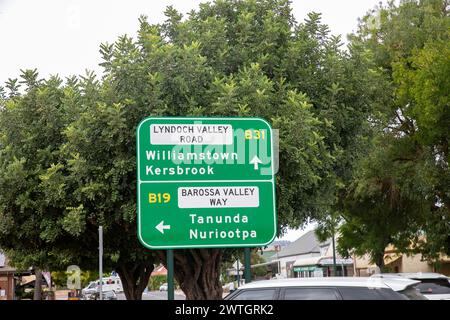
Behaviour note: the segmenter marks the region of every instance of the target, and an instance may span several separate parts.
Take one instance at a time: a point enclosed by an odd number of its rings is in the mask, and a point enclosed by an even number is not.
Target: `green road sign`
[[[138,237],[143,245],[151,249],[159,249],[262,246],[272,242],[276,235],[276,220],[273,139],[273,133],[270,126],[265,120],[258,118],[155,118],[151,117],[143,120],[137,127],[137,185]]]

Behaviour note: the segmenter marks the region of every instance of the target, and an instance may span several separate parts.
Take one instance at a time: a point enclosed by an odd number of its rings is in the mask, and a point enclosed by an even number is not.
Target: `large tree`
[[[45,177],[49,172],[54,170],[52,164],[58,162],[58,149],[63,139],[61,130],[69,121],[65,116],[58,102],[62,92],[58,87],[61,81],[56,77],[52,77],[46,81],[39,81],[36,70],[24,70],[22,74],[20,83],[17,79],[7,81],[6,87],[9,91],[8,98],[3,100],[3,104],[0,108],[0,245],[6,251],[11,262],[19,268],[26,269],[33,267],[36,273],[37,279],[36,283],[39,284],[41,270],[54,267],[59,268],[64,267],[68,255],[47,245],[56,238],[54,223],[60,218],[58,209],[51,205],[44,191]],[[36,286],[35,299],[40,299],[40,286]],[[19,89],[23,85],[25,94],[21,96]],[[70,240],[64,236],[59,239],[64,242]]]
[[[127,299],[140,299],[153,269],[154,260],[151,254],[142,248],[134,235],[135,226],[134,194],[130,186],[134,186],[134,175],[130,173],[134,164],[134,158],[128,159],[129,151],[114,147],[113,142],[123,143],[114,136],[116,130],[121,130],[117,123],[107,123],[117,121],[117,113],[111,112],[114,108],[106,110],[99,100],[99,83],[90,73],[85,77],[68,79],[65,85],[58,77],[52,77],[48,80],[39,80],[36,70],[26,70],[21,77],[25,86],[23,94],[12,90],[0,114],[0,216],[2,223],[0,229],[0,244],[15,265],[25,269],[33,266],[38,273],[42,270],[65,270],[69,264],[76,264],[86,270],[96,269],[98,265],[98,226],[103,225],[105,234],[104,240],[105,268],[116,269],[122,278]],[[104,128],[103,142],[99,133]],[[106,123],[97,122],[98,116]]]
[[[297,227],[311,218],[319,219],[327,207],[334,203],[336,188],[348,174],[366,126],[366,120],[375,100],[380,94],[377,83],[380,76],[371,66],[369,58],[360,47],[354,46],[345,51],[340,49],[340,39],[331,35],[326,26],[320,23],[320,15],[312,12],[304,23],[295,22],[288,1],[276,0],[259,1],[219,1],[200,5],[200,10],[192,12],[185,18],[170,6],[166,11],[167,21],[159,25],[152,25],[142,16],[137,40],[122,35],[114,44],[102,44],[101,49],[103,59],[106,108],[116,104],[122,106],[121,111],[129,115],[127,125],[131,130],[143,117],[152,115],[167,116],[260,116],[266,118],[280,133],[280,167],[277,177],[277,202],[281,232],[286,226]],[[221,249],[175,250],[175,276],[189,299],[220,299],[222,290],[219,281],[219,266],[224,253]],[[158,255],[165,262],[165,251],[159,251]]]
[[[382,93],[381,76],[364,47],[356,44],[342,50],[340,39],[331,35],[327,27],[320,22],[320,14],[311,13],[303,23],[295,22],[288,0],[218,1],[201,5],[199,9],[184,17],[171,7],[166,10],[167,20],[164,24],[152,25],[142,16],[137,40],[125,35],[112,44],[103,43],[100,47],[104,72],[101,80],[96,80],[92,74],[68,80],[65,85],[56,85],[58,96],[54,105],[63,111],[65,121],[55,134],[60,140],[51,149],[53,157],[46,164],[36,158],[33,166],[40,169],[36,184],[26,187],[34,190],[41,184],[42,192],[39,196],[45,203],[43,216],[34,217],[40,223],[54,211],[54,215],[46,225],[52,240],[38,245],[68,252],[86,263],[95,261],[96,230],[99,225],[104,225],[107,262],[116,266],[123,280],[137,289],[126,296],[138,298],[151,266],[152,254],[137,244],[136,225],[135,127],[146,116],[259,116],[268,120],[279,133],[279,171],[276,177],[278,218],[280,233],[287,227],[298,227],[310,219],[320,219],[335,202],[337,191],[351,174],[355,155],[359,153],[368,127],[367,120]],[[175,277],[189,299],[221,299],[223,290],[219,281],[221,260],[230,253],[220,249],[175,250]],[[15,134],[13,128],[3,134],[8,138],[0,147],[5,154],[15,149],[14,140],[26,147],[27,139]],[[7,112],[14,112],[16,104],[23,101],[35,102],[36,98],[27,93],[22,97],[11,94],[6,103]],[[19,208],[12,207],[2,211],[13,224],[23,217]],[[15,203],[14,197],[5,189],[7,204]],[[165,251],[155,251],[156,255],[165,263]],[[18,194],[27,202],[30,197],[21,189]],[[11,165],[13,156],[3,162],[5,168]],[[42,238],[41,228],[36,228],[37,238]],[[10,82],[6,87],[12,88],[17,84]],[[32,220],[32,211],[24,217]],[[45,149],[46,139],[39,144]],[[30,153],[23,156],[29,162]],[[4,239],[12,232],[7,230]]]
[[[450,51],[448,1],[440,0],[402,1],[397,5],[393,2],[363,17],[358,33],[352,38],[352,42],[364,47],[373,57],[374,62],[386,76],[386,104],[372,116],[374,136],[367,157],[361,161],[353,180],[342,194],[342,200],[345,222],[341,229],[342,233],[341,249],[345,252],[370,253],[373,261],[382,267],[385,247],[390,244],[394,244],[399,251],[409,253],[419,252],[430,258],[436,258],[442,253],[450,253],[450,181],[449,158],[450,116]]]

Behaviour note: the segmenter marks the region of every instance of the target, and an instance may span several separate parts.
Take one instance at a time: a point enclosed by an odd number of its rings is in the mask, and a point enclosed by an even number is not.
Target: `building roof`
[[[329,245],[331,241],[329,238],[326,242],[321,242],[318,240],[314,230],[309,231],[286,247],[282,249],[279,253],[272,256],[273,259],[278,257],[279,258],[285,257],[305,254],[312,253],[320,253],[320,248],[323,246]]]
[[[163,265],[159,265],[159,266],[155,268],[151,274],[151,276],[164,275],[164,276],[167,275],[167,270]]]
[[[275,253],[276,255],[276,251],[263,251],[261,255],[261,256],[265,262],[266,262],[270,261],[272,257],[273,257]]]
[[[1,251],[0,253],[0,274],[6,274],[15,273],[16,271],[16,269],[8,265],[8,262],[6,256]]]
[[[12,267],[6,266],[5,267],[1,267],[0,270],[0,274],[9,274],[16,273],[16,269]]]

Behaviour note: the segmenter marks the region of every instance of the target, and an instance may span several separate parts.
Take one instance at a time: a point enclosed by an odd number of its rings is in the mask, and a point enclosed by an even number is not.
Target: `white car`
[[[168,289],[168,284],[166,283],[164,283],[159,287],[159,291],[167,291]]]
[[[97,285],[95,281],[93,281],[89,283],[89,285],[84,288],[83,288],[81,292],[83,296],[85,296],[97,292]]]
[[[225,298],[225,300],[427,300],[413,287],[420,282],[404,278],[386,279],[382,278],[360,277],[318,277],[316,278],[292,278],[280,280],[269,280],[257,281],[246,284],[238,288],[232,293]]]
[[[119,277],[107,277],[102,279],[102,292],[113,291],[114,293],[123,292],[123,289],[121,281]],[[94,293],[98,291],[99,291],[99,287],[100,281],[98,280],[96,281],[90,282],[88,286],[83,289],[82,290],[82,295],[85,295]]]
[[[102,300],[117,300],[117,296],[115,292],[113,291],[103,291],[102,289]],[[83,300],[99,300],[100,298],[99,292],[95,291],[93,292],[89,292],[84,295],[83,296]]]
[[[448,277],[444,275],[436,273],[425,273],[420,272],[416,273],[390,273],[376,274],[371,277],[378,278],[391,278],[400,277],[420,281],[415,287],[420,291],[420,293],[430,300],[450,300],[450,281]]]

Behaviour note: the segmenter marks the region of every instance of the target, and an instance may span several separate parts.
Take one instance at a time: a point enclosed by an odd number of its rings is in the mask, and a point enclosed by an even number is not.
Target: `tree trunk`
[[[41,300],[42,298],[42,271],[38,269],[35,269],[35,277],[36,277],[34,289],[34,293],[33,300]]]
[[[382,273],[383,272],[385,267],[384,260],[384,250],[381,254],[381,252],[375,255],[375,263],[380,269],[380,273]]]
[[[222,258],[222,250],[218,249],[193,249],[189,250],[174,250],[174,276],[186,296],[186,300],[221,300],[223,291],[220,281],[220,265]],[[167,269],[166,251],[158,251],[158,254]]]
[[[154,269],[153,263],[144,263],[134,264],[131,263],[127,264],[119,264],[117,270],[121,280],[125,295],[127,300],[142,300],[142,296],[143,292],[148,285],[149,279],[151,274]]]

